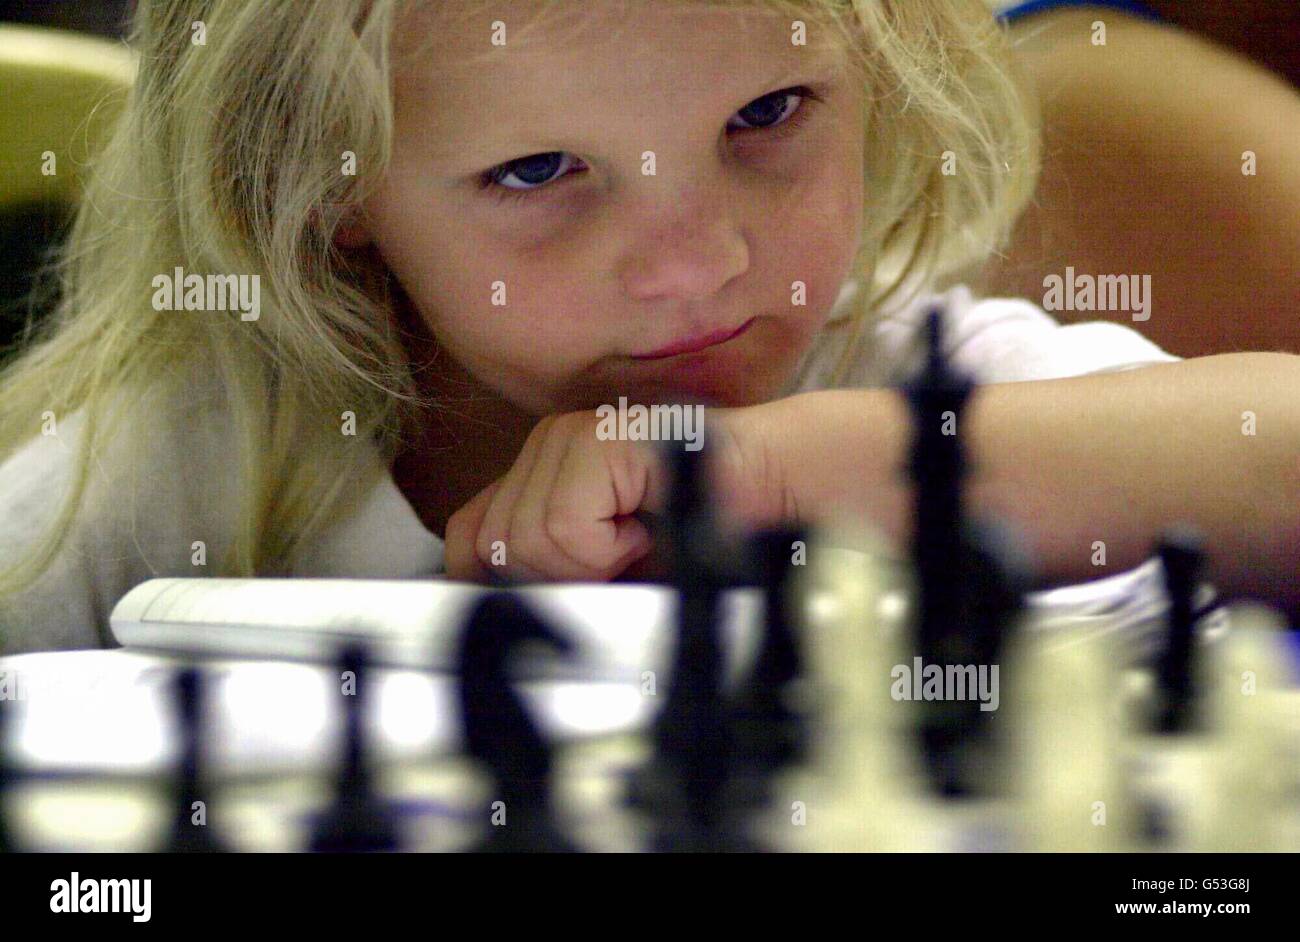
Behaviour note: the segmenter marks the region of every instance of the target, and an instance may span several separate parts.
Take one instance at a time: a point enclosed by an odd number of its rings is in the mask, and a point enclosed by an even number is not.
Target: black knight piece
[[[373,786],[364,745],[363,726],[371,679],[364,650],[357,642],[344,645],[339,661],[340,678],[349,689],[339,689],[344,703],[344,746],[333,801],[318,823],[310,843],[311,852],[326,853],[382,852],[398,850],[399,842],[396,825],[390,812],[385,809]]]
[[[478,852],[573,852],[580,849],[565,837],[553,820],[550,802],[551,754],[549,745],[515,690],[507,667],[520,646],[533,641],[565,655],[573,650],[570,642],[552,630],[515,595],[503,592],[490,594],[476,605],[462,636],[458,660],[459,696],[467,753],[487,767],[492,779],[489,804],[487,837],[473,849]]]

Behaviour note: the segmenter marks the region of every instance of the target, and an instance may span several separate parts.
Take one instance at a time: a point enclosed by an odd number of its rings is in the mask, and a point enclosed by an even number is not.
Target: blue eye
[[[570,170],[576,160],[566,153],[560,152],[549,152],[515,160],[488,171],[484,176],[484,185],[488,187],[495,186],[506,190],[527,192],[544,186],[556,174],[567,165]],[[504,180],[511,176],[517,177],[524,185],[520,186],[507,185]]]
[[[527,200],[534,191],[547,188],[552,182],[563,177],[562,172],[583,166],[580,160],[565,152],[550,152],[532,155],[502,164],[479,175],[480,189],[493,191],[495,197],[502,200],[518,201]],[[748,126],[735,127],[730,122],[727,129],[747,134],[763,133],[783,137],[798,130],[806,116],[808,100],[817,101],[821,99],[810,89],[802,86],[774,92],[757,99],[735,114]],[[509,177],[516,177],[522,185],[511,185],[506,182]]]
[[[772,93],[756,100],[737,113],[746,123],[759,126],[755,128],[741,128],[738,130],[765,129],[783,124],[797,111],[808,90],[802,89],[789,89]],[[791,99],[800,99],[793,105],[789,104]]]

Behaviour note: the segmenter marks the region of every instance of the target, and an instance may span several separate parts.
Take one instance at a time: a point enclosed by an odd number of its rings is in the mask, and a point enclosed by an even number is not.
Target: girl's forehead
[[[809,19],[795,20],[790,12],[762,2],[717,3],[694,0],[510,0],[493,4],[419,1],[398,18],[393,45],[400,71],[472,74],[500,66],[508,49],[512,61],[531,60],[538,68],[548,61],[563,62],[581,58],[593,69],[604,63],[620,67],[667,65],[703,48],[721,51],[741,49],[788,50],[792,57],[808,59],[842,57],[846,44],[835,29],[820,29]],[[617,49],[618,57],[598,53]],[[637,60],[626,61],[629,51]]]

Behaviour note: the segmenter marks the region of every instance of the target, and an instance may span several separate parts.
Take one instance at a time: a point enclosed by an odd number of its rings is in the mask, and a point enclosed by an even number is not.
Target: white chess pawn
[[[1015,800],[1019,849],[1034,851],[1113,851],[1122,848],[1127,813],[1117,752],[1120,739],[1113,707],[1119,692],[1113,644],[1091,626],[1064,624],[1041,625],[1017,635],[1009,642],[1003,674],[1007,687],[1004,699],[1008,780],[1004,784]]]
[[[1207,827],[1207,849],[1222,852],[1296,850],[1294,833],[1289,833],[1285,817],[1294,768],[1287,765],[1287,718],[1295,708],[1294,692],[1287,690],[1286,624],[1278,613],[1260,604],[1240,604],[1225,609],[1225,633],[1221,641],[1213,683],[1210,718],[1219,748],[1211,769],[1211,804]]]
[[[801,609],[808,615],[804,629],[806,674],[818,700],[812,754],[807,765],[783,776],[777,783],[768,838],[776,846],[793,850],[832,851],[941,851],[1004,849],[1004,817],[993,802],[982,800],[944,800],[932,794],[924,777],[914,704],[894,699],[896,667],[912,665],[914,652],[909,645],[911,580],[906,568],[870,535],[836,533],[815,542],[809,552],[809,572],[803,586]]]

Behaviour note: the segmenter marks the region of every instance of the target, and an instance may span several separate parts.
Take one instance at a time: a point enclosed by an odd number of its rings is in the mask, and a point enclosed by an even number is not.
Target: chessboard
[[[263,646],[273,627],[241,645],[207,631],[112,650],[20,655],[0,660],[0,849],[8,851],[928,851],[1300,851],[1300,644],[1281,614],[1259,603],[1216,604],[1200,577],[1204,549],[1196,533],[1173,526],[1153,552],[1163,586],[1153,645],[1139,646],[1113,611],[1051,613],[1030,603],[1028,564],[996,521],[970,520],[961,504],[964,463],[960,436],[940,434],[941,415],[960,412],[973,387],[942,356],[942,313],[927,319],[925,368],[902,389],[914,409],[915,554],[899,559],[869,527],[778,528],[737,538],[719,528],[706,482],[708,452],[667,449],[675,484],[655,539],[669,578],[660,586],[469,587],[403,644],[360,627],[308,636],[285,629],[274,657]]]

